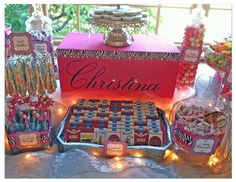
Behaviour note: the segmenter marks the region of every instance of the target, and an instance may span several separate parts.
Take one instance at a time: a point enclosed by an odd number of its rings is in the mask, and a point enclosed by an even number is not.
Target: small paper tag
[[[17,147],[19,147],[20,149],[31,148],[40,148],[41,146],[40,137],[40,133],[38,132],[18,132],[16,133]]]
[[[20,33],[11,33],[10,38],[11,48],[11,52],[14,54],[31,54],[33,52],[31,36],[28,32],[24,32]]]
[[[206,154],[210,155],[214,153],[216,148],[217,148],[219,141],[220,140],[216,137],[206,137],[208,138],[204,137],[205,138],[198,136],[200,137],[196,137],[193,139],[193,143],[191,152],[195,154]]]
[[[108,141],[104,141],[104,155],[111,157],[119,156],[123,156],[127,154],[127,143],[125,142],[112,141],[106,140]]]
[[[41,54],[50,53],[49,45],[50,45],[48,41],[33,41],[33,48],[35,51],[40,53]]]
[[[183,55],[181,60],[183,63],[198,64],[200,61],[201,49],[193,48],[185,48],[183,51]]]

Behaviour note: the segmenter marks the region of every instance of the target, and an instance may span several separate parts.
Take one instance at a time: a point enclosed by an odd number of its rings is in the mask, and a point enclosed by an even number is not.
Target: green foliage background
[[[52,4],[50,5],[49,6],[49,16],[53,21],[53,25],[52,23],[54,37],[61,37],[65,36],[68,32],[78,32],[77,9],[75,4],[68,4],[63,6],[62,4]],[[25,4],[7,4],[9,5],[5,5],[5,21],[6,23],[10,23],[12,26],[12,30],[15,32],[20,32],[25,31],[25,22],[30,15],[29,14],[29,5]],[[93,5],[81,5],[80,8],[80,21],[81,31],[84,32],[88,32],[89,30],[89,22],[88,24],[89,19],[88,15],[90,11],[94,10],[97,7]],[[142,8],[143,10],[144,11],[148,13],[149,20],[148,29],[149,32],[154,33],[155,31],[155,25],[157,16],[156,9],[157,8]],[[98,31],[104,32],[103,28]],[[66,26],[64,22],[68,22],[66,24]],[[62,15],[64,16],[59,16]]]
[[[12,25],[12,31],[17,32],[21,32],[25,31],[25,22],[29,17],[29,5],[27,4],[8,4],[6,5],[5,6],[5,23],[8,23]]]

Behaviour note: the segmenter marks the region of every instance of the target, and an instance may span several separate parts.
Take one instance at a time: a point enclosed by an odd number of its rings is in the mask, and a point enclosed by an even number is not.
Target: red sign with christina
[[[161,97],[166,98],[172,98],[174,92],[176,81],[176,76],[178,69],[178,61],[151,61],[129,60],[119,60],[83,58],[80,59],[78,58],[59,57],[59,63],[60,83],[62,91],[72,91],[76,90],[80,91],[87,90],[98,90],[106,92],[108,91],[123,92],[133,92],[136,94],[146,92],[152,93]]]

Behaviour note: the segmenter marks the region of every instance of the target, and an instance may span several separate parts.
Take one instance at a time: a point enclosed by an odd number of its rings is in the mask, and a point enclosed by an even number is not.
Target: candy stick
[[[39,78],[39,84],[40,86],[38,91],[40,95],[43,95],[45,92],[45,86],[43,78],[42,73],[40,69],[40,65],[38,63],[37,66]]]
[[[40,124],[41,120],[41,116],[38,112],[36,115],[37,119],[36,126],[36,130],[39,131],[41,130],[41,125]]]
[[[26,82],[26,88],[31,96],[33,93],[33,91],[31,83],[30,69],[28,64],[26,62],[25,66],[25,70]]]
[[[5,69],[5,95],[9,95],[7,94],[11,95],[12,93],[10,85],[8,76],[7,69]]]
[[[32,122],[32,130],[36,130],[36,121],[37,123],[36,111],[33,111],[32,116],[32,120],[31,118]]]
[[[36,91],[35,76],[33,74],[33,69],[31,64],[35,61],[31,61],[29,64],[29,72],[30,76],[29,76],[31,84],[32,89],[31,87],[32,91],[32,95],[36,95]]]
[[[50,81],[50,86],[49,93],[51,93],[55,92],[56,88],[56,82],[55,75],[51,68],[51,64],[49,63],[47,63],[46,67],[47,65],[47,72],[49,73],[48,77],[49,76],[48,80]]]
[[[15,95],[16,93],[16,88],[15,84],[13,80],[12,69],[9,67],[6,68],[7,70],[8,75],[7,73],[8,77],[9,83],[11,85],[12,89],[12,95]]]

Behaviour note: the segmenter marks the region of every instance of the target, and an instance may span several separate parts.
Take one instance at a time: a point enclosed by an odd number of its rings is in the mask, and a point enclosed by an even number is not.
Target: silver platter
[[[167,120],[165,116],[165,112],[157,108],[158,112],[158,113],[162,119],[162,121],[164,124],[164,131],[166,132],[167,140],[163,145],[164,146],[157,147],[159,146],[128,146],[127,149],[128,155],[133,156],[137,156],[137,154],[141,154],[142,157],[145,157],[152,158],[159,161],[163,160],[165,152],[172,145],[172,141],[171,136],[170,127]],[[70,106],[65,116],[60,125],[60,127],[56,138],[59,151],[62,152],[66,151],[70,149],[76,148],[91,152],[93,154],[99,155],[103,156],[103,145],[91,143],[72,142],[68,142],[64,141],[63,134],[64,128],[66,124],[67,118],[73,106]]]

